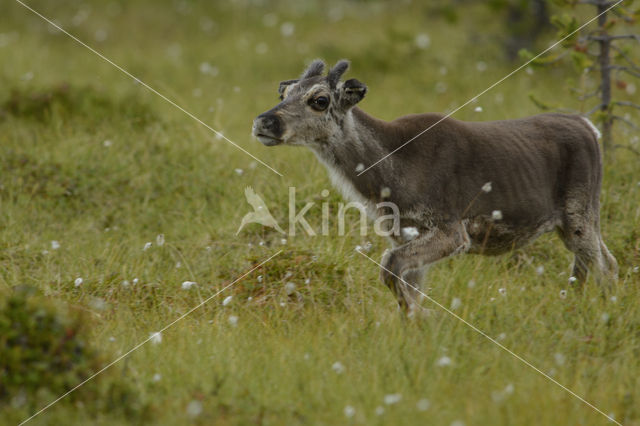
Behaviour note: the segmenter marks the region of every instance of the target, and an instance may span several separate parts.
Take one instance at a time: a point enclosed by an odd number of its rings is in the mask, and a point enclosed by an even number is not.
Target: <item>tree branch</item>
[[[631,16],[634,14],[627,9],[621,6],[620,6],[611,10],[611,14],[612,13],[622,20],[627,23],[633,23],[635,22],[633,18]]]
[[[639,156],[640,156],[640,152],[628,146],[624,145],[614,145],[613,148],[615,149],[619,148],[626,149],[635,154]]]
[[[605,8],[607,8],[617,3],[613,1],[611,2],[604,2],[604,3],[598,0],[580,0],[575,3],[580,4],[588,4],[597,6],[601,6]]]
[[[611,117],[616,120],[618,120],[622,122],[630,127],[635,130],[640,130],[640,127],[639,127],[634,123],[627,119],[621,116],[616,115],[612,115]]]
[[[640,65],[635,63],[633,59],[628,56],[623,50],[618,47],[612,44],[612,48],[634,68],[640,68]]]
[[[633,103],[629,101],[615,101],[611,103],[614,105],[628,107],[634,108],[640,110],[640,105]]]
[[[590,36],[592,35],[587,36],[588,41],[589,40],[598,41],[613,41],[627,39],[631,39],[640,42],[640,35],[632,34],[626,34],[624,35],[610,35]]]
[[[600,94],[601,92],[601,86],[599,86],[596,90],[590,93],[583,93],[581,94],[579,90],[574,88],[569,89],[574,93],[578,94],[578,100],[583,101],[587,100]]]
[[[611,65],[608,69],[615,70],[621,72],[625,72],[635,77],[636,77],[640,78],[640,70],[636,70],[631,67],[616,65]]]
[[[596,112],[598,110],[602,108],[606,104],[601,104],[603,103],[599,104],[584,114],[587,116],[589,116]]]

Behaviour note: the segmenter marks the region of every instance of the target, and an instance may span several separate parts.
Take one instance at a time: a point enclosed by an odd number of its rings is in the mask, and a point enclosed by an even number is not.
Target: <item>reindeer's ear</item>
[[[343,83],[342,87],[342,91],[341,98],[342,102],[345,106],[350,107],[356,104],[362,100],[367,92],[367,88],[365,84],[355,79],[349,79]]]
[[[298,82],[299,80],[297,79],[293,79],[295,80],[288,80],[280,82],[278,90],[279,95],[281,99],[283,99],[285,90],[287,87]]]

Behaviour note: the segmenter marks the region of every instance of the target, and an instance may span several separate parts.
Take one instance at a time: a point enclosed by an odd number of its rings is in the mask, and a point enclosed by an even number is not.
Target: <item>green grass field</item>
[[[341,200],[311,152],[290,147],[266,148],[250,137],[252,118],[276,104],[278,81],[297,77],[309,61],[318,56],[329,62],[348,57],[353,63],[348,75],[367,83],[370,92],[360,106],[371,114],[389,120],[408,113],[452,110],[518,66],[504,61],[500,45],[500,21],[482,6],[470,6],[454,25],[420,5],[379,2],[187,2],[33,0],[29,4],[283,174],[276,175],[12,0],[5,0],[0,18],[0,301],[2,305],[18,285],[38,288],[35,299],[81,318],[86,339],[103,366],[122,355],[277,252],[277,256],[162,333],[161,343],[149,342],[29,422],[33,424],[339,424],[592,425],[608,423],[608,419],[427,300],[437,314],[429,320],[403,320],[389,291],[378,281],[378,267],[354,251],[355,246],[373,243],[368,255],[378,260],[387,244],[380,236],[360,237],[356,215],[349,216],[347,236],[307,236],[301,231],[284,241],[279,233],[253,224],[234,235],[248,207],[243,191],[249,185],[262,195],[275,217],[286,223],[288,187],[296,186],[299,209],[312,200],[317,204],[306,217],[316,230],[320,229],[322,189],[331,189],[330,206],[334,212]],[[460,257],[441,262],[429,272],[428,295],[448,308],[456,298],[456,313],[624,425],[640,425],[640,158],[620,149],[605,169],[601,214],[604,239],[620,264],[620,282],[605,292],[591,279],[582,290],[567,285],[572,257],[556,236],[547,235],[525,249],[500,257]],[[459,119],[488,120],[520,117],[539,113],[528,94],[569,108],[590,109],[576,101],[567,84],[571,67],[521,71],[455,115]],[[59,395],[43,389],[27,401],[0,402],[0,424],[18,424]],[[633,147],[638,134],[617,126],[617,143]],[[117,383],[136,397],[112,398],[106,389]],[[284,288],[289,281],[297,286],[291,295]],[[198,283],[183,290],[184,281]]]

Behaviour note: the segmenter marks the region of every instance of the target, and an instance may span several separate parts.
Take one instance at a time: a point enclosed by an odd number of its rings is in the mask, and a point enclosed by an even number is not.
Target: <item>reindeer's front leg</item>
[[[387,252],[382,259],[381,280],[395,295],[401,308],[406,312],[417,303],[420,282],[411,282],[408,278],[422,275],[416,271],[422,271],[430,264],[455,254],[466,252],[470,246],[470,239],[463,224],[459,223],[443,225],[429,229],[412,240]]]

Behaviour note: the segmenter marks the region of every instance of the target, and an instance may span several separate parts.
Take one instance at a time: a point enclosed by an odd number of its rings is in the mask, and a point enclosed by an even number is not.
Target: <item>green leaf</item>
[[[546,103],[537,98],[535,94],[531,91],[528,96],[534,105],[540,109],[544,111],[546,111],[557,108],[557,107],[554,106]]]
[[[584,69],[592,67],[594,64],[594,62],[586,53],[574,50],[570,52],[570,56],[574,65],[578,71],[583,71]]]

